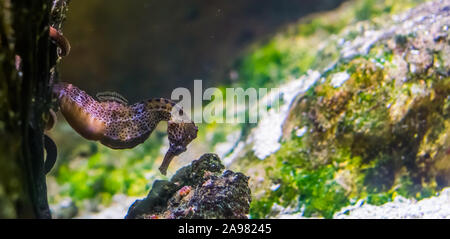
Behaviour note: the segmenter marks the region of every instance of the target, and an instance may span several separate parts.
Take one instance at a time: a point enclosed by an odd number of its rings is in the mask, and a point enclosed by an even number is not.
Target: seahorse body
[[[196,138],[198,129],[192,121],[185,116],[181,107],[180,107],[170,100],[162,98],[152,99],[136,103],[132,105],[126,105],[123,101],[113,99],[102,101],[98,101],[83,91],[71,84],[63,83],[54,84],[53,91],[59,101],[59,105],[62,113],[72,128],[86,139],[98,141],[107,146],[114,149],[123,149],[132,148],[139,144],[143,143],[150,135],[156,127],[159,122],[163,120],[168,121],[168,129],[167,129],[170,147],[160,168],[161,173],[165,174],[168,166],[173,157],[185,151],[187,146],[192,140]]]
[[[96,100],[85,92],[76,87],[71,84],[65,83],[59,83],[54,85],[53,92],[57,97],[61,111],[64,116],[73,129],[86,139],[98,141],[107,146],[114,149],[123,149],[132,148],[139,144],[143,143],[150,135],[160,121],[164,120],[168,121],[168,126],[167,130],[170,146],[159,169],[161,173],[165,175],[168,167],[172,159],[186,150],[188,144],[197,137],[198,128],[195,125],[183,112],[182,108],[170,100],[162,98],[149,100],[128,105],[125,99],[116,95],[106,95],[102,94],[97,96],[100,101]],[[70,51],[70,45],[67,39],[57,30],[50,26],[49,31],[50,39],[56,43],[60,50],[58,56],[66,56]],[[19,71],[21,59],[18,55],[16,58],[16,66]],[[56,158],[56,147],[50,147],[52,142],[48,141],[48,148],[55,151],[54,156]],[[49,165],[53,161],[49,160]]]

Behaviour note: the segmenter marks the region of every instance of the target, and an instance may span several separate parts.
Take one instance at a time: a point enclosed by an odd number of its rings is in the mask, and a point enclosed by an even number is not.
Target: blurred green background
[[[347,25],[386,14],[394,14],[423,2],[419,0],[367,0],[347,1],[342,7],[340,0],[268,1],[256,0],[234,1],[178,1],[120,0],[116,1],[94,0],[90,1],[71,1],[67,20],[64,27],[64,34],[71,42],[72,50],[69,56],[63,59],[61,67],[61,80],[72,83],[92,94],[102,91],[113,90],[125,96],[132,103],[143,99],[155,97],[169,97],[174,88],[181,87],[192,89],[194,79],[203,79],[203,88],[232,86],[249,87],[273,87],[304,74],[310,69],[325,67],[324,63],[337,56],[325,50],[318,52],[318,42],[340,32]],[[49,133],[59,147],[58,163],[49,176],[50,203],[55,204],[68,197],[72,198],[78,207],[89,210],[90,204],[108,206],[115,194],[141,197],[145,195],[156,178],[164,178],[157,170],[168,144],[165,131],[166,123],[162,123],[146,142],[131,150],[112,150],[97,143],[86,141],[75,133],[59,114],[59,122],[54,130]],[[308,205],[309,215],[319,214],[328,217],[351,200],[340,191],[340,186],[317,184],[335,175],[335,168],[327,166],[317,170],[301,172],[293,184],[300,185],[309,198]],[[169,177],[180,167],[207,152],[214,152],[219,144],[229,141],[230,135],[239,132],[238,137],[246,134],[251,125],[228,125],[212,123],[199,125],[199,136],[190,146],[188,151],[175,160],[171,165],[168,172]],[[273,194],[253,203],[251,211],[253,217],[263,217],[269,214],[269,205],[284,200],[298,201],[296,191],[288,187],[283,195]],[[288,166],[276,162],[268,168],[282,175],[290,170]],[[389,201],[393,192],[370,196],[376,204]],[[275,161],[294,148],[301,147],[294,142],[286,146],[274,157]],[[343,157],[358,161],[345,152],[341,152]],[[331,11],[324,15],[322,11]]]
[[[153,97],[170,97],[172,90],[178,87],[193,89],[193,80],[203,79],[203,88],[225,86],[235,83],[245,85],[254,84],[263,85],[255,80],[256,76],[250,78],[244,73],[260,63],[262,59],[249,60],[248,54],[254,54],[252,47],[268,40],[285,26],[294,22],[311,13],[332,9],[340,5],[343,0],[306,0],[298,1],[282,0],[204,1],[196,0],[176,1],[138,0],[134,1],[120,0],[115,1],[99,0],[90,1],[71,1],[63,33],[70,41],[72,48],[70,55],[64,58],[60,67],[62,81],[73,83],[92,95],[104,91],[116,91],[128,99],[130,103]],[[161,176],[156,170],[167,146],[165,128],[167,123],[163,122],[145,143],[131,150],[112,150],[97,143],[87,141],[80,137],[68,126],[61,114],[56,129],[49,133],[58,145],[59,154],[57,166],[51,173],[49,180],[50,202],[55,203],[66,197],[72,198],[80,208],[84,207],[83,202],[91,199],[100,204],[109,204],[114,194],[121,193],[133,196],[144,196],[155,178]],[[206,152],[212,152],[217,143],[226,141],[228,133],[241,126],[213,125],[200,125],[200,134],[190,147],[189,151],[173,162],[169,174],[173,173],[175,169]],[[230,79],[230,72],[242,71],[244,76],[239,79]],[[274,57],[269,55],[263,64],[274,64]]]

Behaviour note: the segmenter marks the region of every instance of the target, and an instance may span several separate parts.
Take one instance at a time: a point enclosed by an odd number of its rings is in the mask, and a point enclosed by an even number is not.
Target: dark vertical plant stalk
[[[51,44],[48,38],[49,25],[53,24],[61,26],[67,6],[66,1],[32,0],[0,0],[0,90],[0,148],[2,152],[0,158],[0,218],[51,218],[47,197],[46,180],[44,170],[44,119],[48,116],[52,98],[49,81],[52,69],[57,61],[56,47]],[[15,68],[15,55],[20,56],[20,73]],[[60,17],[51,16],[52,5],[54,13],[58,9]]]

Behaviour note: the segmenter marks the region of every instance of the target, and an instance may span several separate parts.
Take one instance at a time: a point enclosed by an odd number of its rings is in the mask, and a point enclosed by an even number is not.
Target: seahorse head
[[[186,146],[193,140],[197,137],[198,127],[192,122],[178,122],[168,121],[168,136],[170,145],[169,149],[174,155],[178,155],[185,151],[186,151]]]
[[[170,145],[168,150],[165,155],[164,159],[159,169],[162,174],[165,175],[169,164],[174,157],[186,151],[186,148],[189,143],[197,137],[198,127],[192,121],[188,122],[177,120],[169,120],[168,123],[168,136]]]

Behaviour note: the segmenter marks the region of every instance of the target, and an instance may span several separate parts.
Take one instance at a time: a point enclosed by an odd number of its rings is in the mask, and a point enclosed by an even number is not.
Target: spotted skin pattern
[[[132,148],[144,142],[150,135],[160,121],[168,121],[168,126],[167,130],[170,146],[159,169],[161,173],[165,175],[168,167],[172,159],[186,150],[188,144],[197,137],[198,128],[183,112],[182,108],[174,102],[170,100],[162,98],[158,98],[142,101],[131,105],[127,105],[123,102],[112,99],[103,101],[98,101],[72,84],[64,83],[59,83],[54,85],[53,92],[56,96],[62,113],[72,128],[86,139],[98,141],[108,147],[115,149],[125,149]]]

